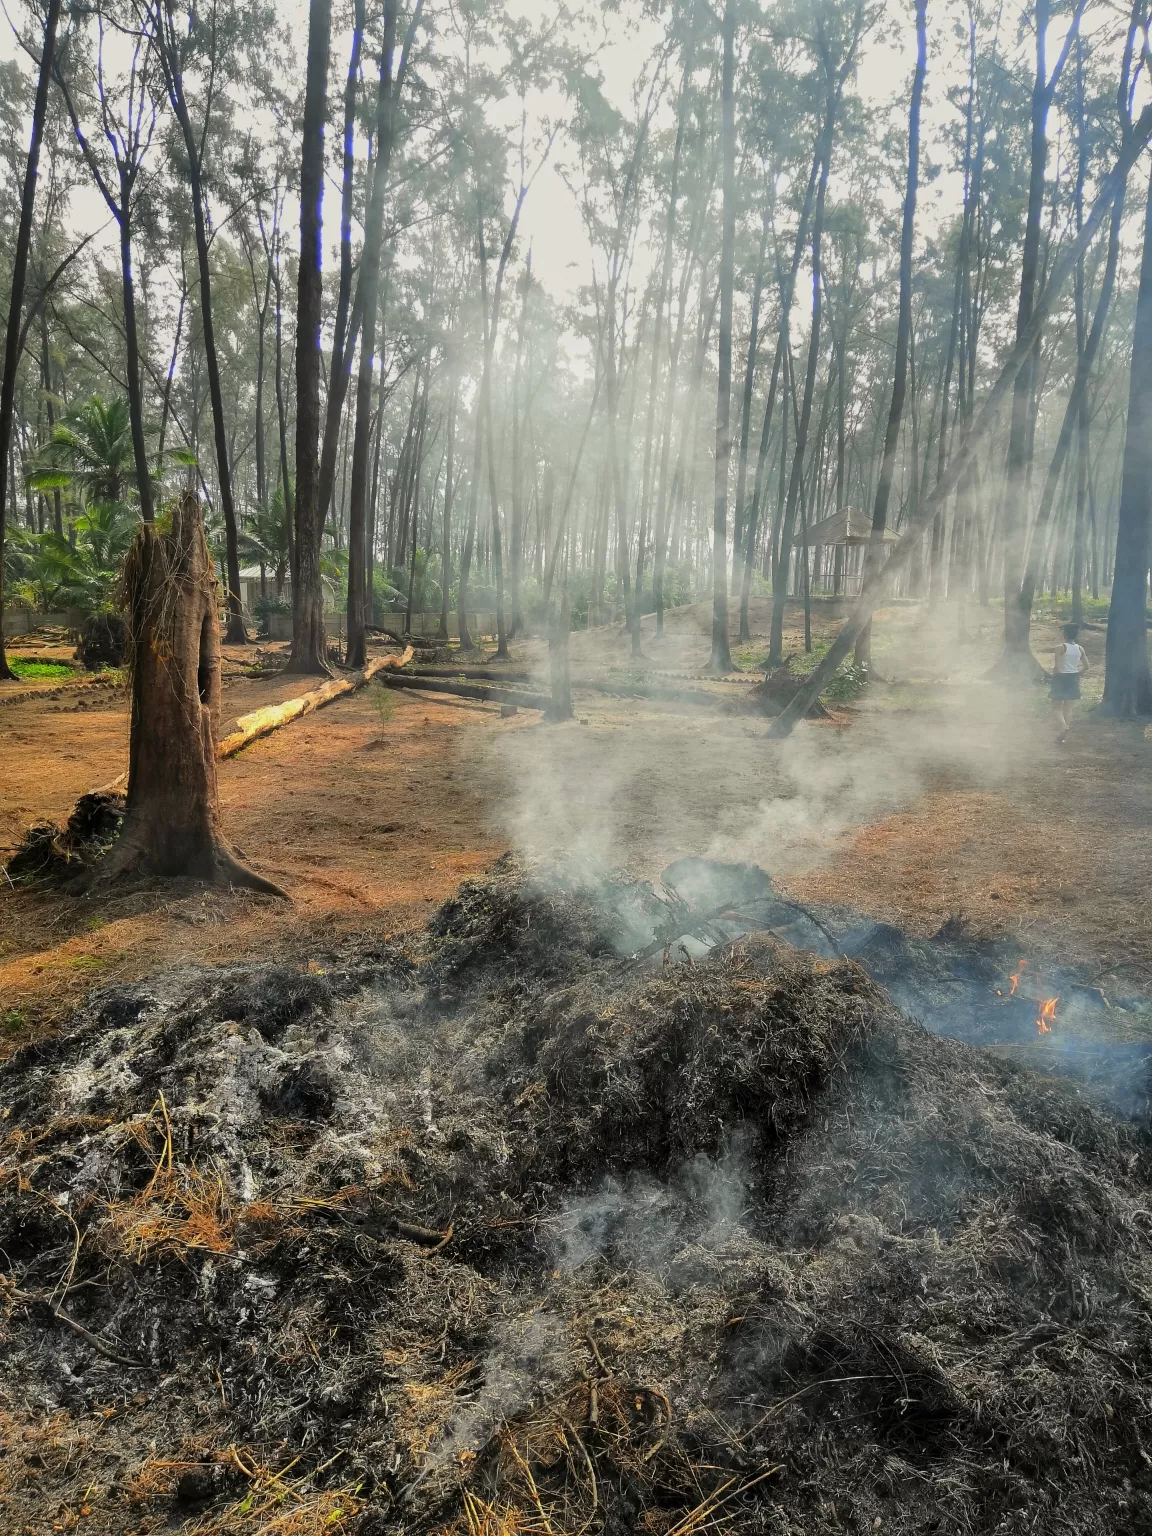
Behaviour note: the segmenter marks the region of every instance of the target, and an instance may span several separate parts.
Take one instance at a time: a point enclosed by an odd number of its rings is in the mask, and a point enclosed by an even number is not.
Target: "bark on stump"
[[[220,644],[216,579],[197,500],[190,492],[175,507],[169,529],[142,524],[125,566],[121,595],[132,637],[132,707],[129,777],[126,814],[119,841],[97,868],[100,882],[122,876],[194,878],[217,885],[243,887],[282,896],[286,893],[239,861],[226,843],[219,825],[216,750],[221,695]]]

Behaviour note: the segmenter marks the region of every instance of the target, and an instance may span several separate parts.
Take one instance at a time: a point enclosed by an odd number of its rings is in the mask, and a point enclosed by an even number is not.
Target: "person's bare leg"
[[[1067,717],[1067,703],[1063,701],[1054,701],[1059,730],[1056,738],[1057,744],[1064,743],[1069,730],[1069,721]]]

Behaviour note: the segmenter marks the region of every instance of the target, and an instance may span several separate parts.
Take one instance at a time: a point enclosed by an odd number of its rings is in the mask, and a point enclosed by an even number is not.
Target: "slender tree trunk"
[[[1028,489],[1031,465],[1037,379],[1035,349],[1025,361],[1014,383],[1007,460],[1008,495],[1005,501],[1003,539],[1004,651],[996,671],[1032,676],[1042,671],[1030,651],[1031,600],[1022,601],[1028,529]],[[1035,0],[1036,65],[1031,108],[1030,175],[1016,329],[1017,340],[1032,321],[1040,279],[1041,229],[1048,149],[1047,116],[1066,52],[1049,77],[1046,62],[1046,43],[1051,11],[1049,0]],[[1069,47],[1079,22],[1080,8],[1078,3],[1069,34]]]
[[[497,657],[507,658],[507,637],[504,609],[503,569],[491,402],[492,365],[499,324],[504,280],[528,189],[522,184],[498,261],[496,275],[490,300],[488,281],[488,252],[485,234],[481,188],[476,184],[477,233],[482,314],[484,321],[484,353],[477,411],[477,438],[469,526],[469,540],[465,555],[470,563],[479,493],[479,474],[482,448],[486,448],[488,465],[488,485],[491,508],[492,557],[497,591]],[[461,643],[463,647],[466,628],[465,597],[466,571],[462,566],[461,605]]]
[[[713,538],[713,635],[708,670],[724,673],[732,669],[729,641],[727,550],[727,519],[728,485],[731,454],[731,420],[733,277],[736,215],[734,73],[735,68],[736,0],[726,0],[723,27],[724,56],[722,82],[723,229],[720,280],[720,311],[718,341],[718,385],[715,466],[715,500]]]
[[[267,485],[264,407],[265,381],[265,340],[267,308],[271,287],[271,271],[266,274],[264,305],[257,315],[257,365],[255,411],[255,460],[257,487],[257,503],[263,515],[267,510]]]
[[[382,346],[378,361],[379,382],[378,397],[374,426],[374,446],[372,454],[372,469],[367,518],[364,596],[364,609],[367,623],[374,623],[375,595],[374,585],[378,528],[379,493],[385,425],[386,388],[385,383],[385,359]]]
[[[171,412],[171,397],[178,360],[188,295],[185,255],[183,245],[181,251],[181,287],[173,347],[168,371],[165,380],[156,462],[156,474],[158,480],[162,477],[167,430]]]
[[[225,643],[237,645],[248,643],[242,606],[238,546],[238,526],[233,493],[226,418],[214,324],[211,272],[202,171],[206,124],[198,144],[186,100],[177,44],[170,45],[164,21],[159,28],[161,40],[160,54],[164,66],[170,102],[180,128],[188,164],[199,280],[202,335],[208,380],[221,512],[224,517],[228,584],[226,599],[228,614]]]
[[[51,373],[51,357],[49,336],[47,302],[41,306],[40,318],[43,386],[49,441],[54,438],[55,424],[54,400]],[[63,538],[62,510],[61,495],[59,488],[54,488],[53,495],[54,530],[58,538]]]
[[[282,293],[277,254],[274,278],[276,301],[275,326],[275,392],[277,415],[280,471],[289,567],[294,597],[297,582],[296,571],[296,547],[293,487],[289,469],[287,414],[284,393],[283,372]]]
[[[899,306],[893,388],[873,511],[871,537],[865,564],[865,580],[869,580],[882,564],[888,510],[906,395],[912,312],[912,263],[918,188],[920,143],[920,117],[927,60],[926,19],[926,0],[915,0],[917,50],[909,117],[908,172],[902,227],[899,282]],[[869,665],[871,660],[871,622],[861,630],[856,643],[855,660],[858,665]]]
[[[129,400],[129,412],[138,490],[143,521],[151,523],[154,515],[152,484],[145,441],[142,379],[131,244],[131,188],[122,172],[121,179],[121,214],[119,218],[119,229],[125,332],[125,355]]]
[[[664,594],[663,589],[670,518],[669,472],[672,434],[676,411],[680,360],[691,272],[697,253],[691,251],[686,258],[680,288],[677,325],[670,353],[662,430],[657,498],[656,532],[653,559],[653,597],[656,619],[655,626],[656,638],[662,638],[664,630]],[[700,291],[702,297],[705,290],[705,271],[702,265]]]
[[[734,511],[732,584],[734,596],[740,575],[739,557],[742,551],[747,509],[745,503],[750,432],[753,397],[760,336],[760,315],[764,282],[764,267],[770,224],[770,210],[766,208],[763,216],[761,238],[754,283],[749,335],[743,391],[735,507]]]
[[[322,522],[327,519],[335,485],[343,412],[347,394],[360,319],[359,304],[349,325],[349,312],[353,273],[352,231],[355,187],[355,126],[365,20],[365,0],[355,0],[351,49],[344,96],[343,147],[340,237],[340,270],[330,359],[324,428],[320,454],[319,491]]]
[[[416,0],[398,71],[392,76],[399,0],[385,0],[384,29],[376,123],[376,154],[371,193],[365,226],[357,295],[361,313],[361,343],[357,381],[349,511],[349,561],[347,665],[363,667],[366,657],[364,585],[366,509],[371,435],[373,364],[375,359],[383,236],[384,201],[396,131],[396,100],[406,72],[407,60],[424,1]]]
[[[411,496],[411,528],[412,548],[405,621],[406,633],[411,633],[416,564],[419,550],[418,537],[419,499],[429,401],[427,372],[430,368],[430,359],[426,366],[423,396],[415,444],[413,481]]]
[[[351,667],[363,667],[366,657],[364,598],[365,537],[372,395],[382,247],[384,203],[394,131],[393,66],[397,20],[398,0],[386,0],[376,119],[376,154],[364,234],[357,294],[360,309],[362,334],[356,387],[351,496],[349,509],[348,622],[346,664]]]
[[[1085,534],[1088,466],[1090,447],[1090,421],[1087,408],[1087,390],[1081,392],[1077,417],[1078,440],[1075,521],[1073,536],[1072,585],[1072,621],[1078,625],[1083,621],[1083,587],[1085,563]],[[1078,158],[1074,202],[1074,213],[1077,231],[1083,227],[1084,195],[1088,156],[1084,71],[1084,43],[1081,37],[1076,45],[1076,92]],[[1086,340],[1085,287],[1084,260],[1080,258],[1074,276],[1074,301],[1077,353],[1077,374],[1082,373]]]
[[[766,486],[766,471],[772,424],[781,373],[789,343],[790,315],[798,272],[808,237],[808,227],[826,145],[830,145],[838,99],[833,94],[829,100],[825,119],[813,156],[812,164],[798,223],[792,259],[786,283],[781,287],[781,319],[768,394],[762,424],[751,508],[748,514],[745,535],[745,562],[741,593],[739,640],[744,644],[750,639],[749,612],[752,578],[755,566],[760,509]]]
[[[5,479],[9,472],[16,382],[20,359],[21,322],[34,215],[39,161],[46,116],[48,92],[52,76],[61,0],[50,0],[45,26],[39,77],[34,103],[31,139],[22,193],[21,210],[12,273],[2,381],[0,388],[0,679],[12,679],[14,675],[8,665],[3,644],[4,587],[4,542],[7,499]]]
[[[458,616],[459,644],[462,651],[472,651],[475,647],[467,622],[467,592],[474,552],[477,521],[480,477],[483,449],[483,414],[478,401],[474,419],[474,437],[472,470],[469,485],[468,518],[461,558],[458,588]]]
[[[675,243],[675,227],[681,162],[689,101],[688,85],[695,52],[691,38],[686,48],[677,115],[677,128],[673,154],[660,281],[652,346],[642,486],[641,516],[637,555],[632,634],[632,656],[639,657],[641,641],[640,613],[645,561],[645,547],[649,536],[652,482],[652,456],[665,307],[668,303]],[[661,509],[666,482],[667,445],[665,441],[661,472]],[[675,360],[669,368],[668,392],[670,405],[675,383]],[[657,631],[663,633],[663,602],[657,598]],[[678,355],[678,344],[673,355]]]
[[[299,269],[296,357],[297,403],[296,407],[295,564],[293,575],[293,642],[287,670],[294,673],[328,674],[331,670],[327,661],[320,559],[325,513],[319,497],[319,464],[322,285],[322,203],[324,172],[324,128],[327,110],[327,77],[331,38],[331,0],[310,0],[306,88],[301,159],[301,253]]]
[[[441,613],[438,637],[447,642],[449,635],[452,513],[455,490],[454,469],[455,436],[458,393],[458,382],[454,377],[448,412],[445,461],[446,471],[442,521],[441,582],[442,592]]]
[[[522,283],[521,306],[517,334],[512,397],[512,485],[511,489],[512,519],[510,549],[511,613],[509,623],[510,636],[516,636],[523,627],[521,590],[524,538],[522,442],[521,385],[529,294],[531,285],[531,251],[529,251]]]
[[[1151,180],[1144,224],[1144,240],[1132,348],[1129,400],[1118,517],[1115,566],[1106,642],[1106,666],[1103,710],[1120,719],[1152,715],[1152,677],[1149,670],[1147,619],[1149,556],[1149,508],[1152,504],[1152,184]]]
[[[487,450],[487,470],[491,517],[492,561],[494,568],[497,605],[497,659],[508,659],[501,525],[496,475],[495,448],[491,402],[491,377],[489,372],[488,386],[483,392],[482,400]]]
[[[814,390],[819,356],[822,308],[821,251],[825,202],[831,155],[831,141],[825,145],[825,155],[821,168],[812,228],[812,319],[802,408],[797,423],[791,473],[783,512],[773,575],[773,601],[770,644],[769,666],[779,666],[783,658],[783,626],[787,592],[790,556],[802,483],[804,457],[811,418]]]

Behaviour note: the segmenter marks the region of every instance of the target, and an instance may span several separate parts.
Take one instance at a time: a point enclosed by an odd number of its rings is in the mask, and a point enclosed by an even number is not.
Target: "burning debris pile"
[[[412,1536],[735,1531],[760,1533],[1152,1530],[1152,1229],[1147,1128],[1096,1108],[1078,1089],[929,1033],[897,1011],[859,963],[810,952],[840,941],[823,919],[781,900],[761,871],[684,861],[654,890],[578,865],[529,875],[509,861],[446,905],[418,946],[316,958],[303,970],[268,966],[180,972],[98,995],[62,1038],[27,1048],[0,1069],[0,1507],[9,1531],[405,1532]],[[896,940],[875,930],[860,940],[878,967]]]

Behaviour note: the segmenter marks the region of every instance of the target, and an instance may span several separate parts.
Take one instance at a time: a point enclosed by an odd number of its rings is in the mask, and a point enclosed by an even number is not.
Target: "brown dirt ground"
[[[284,729],[220,768],[225,831],[250,862],[290,891],[292,904],[190,886],[85,900],[8,888],[0,890],[0,1054],[60,1022],[90,988],[178,963],[306,957],[353,935],[377,936],[416,927],[463,879],[476,874],[506,847],[582,847],[638,873],[654,875],[668,859],[689,851],[750,858],[777,872],[803,897],[841,902],[923,932],[957,912],[982,932],[1025,935],[1030,943],[1094,965],[1100,977],[1152,975],[1152,746],[1139,728],[1101,725],[1084,712],[1067,747],[1056,749],[1043,695],[1002,696],[977,680],[996,655],[996,614],[988,613],[963,639],[902,607],[877,620],[876,665],[886,678],[867,702],[839,709],[830,723],[805,728],[791,757],[766,742],[763,722],[742,714],[717,715],[688,706],[577,693],[578,723],[553,729],[528,712],[506,721],[489,705],[393,692],[391,717],[382,722],[373,694],[361,693]],[[127,766],[127,718],[123,691],[69,686],[0,684],[0,846],[12,847],[35,820],[65,821],[78,795],[115,779]],[[700,607],[670,614],[666,639],[644,638],[647,669],[700,673],[707,657],[710,614]],[[626,637],[604,629],[573,637],[573,675],[617,676],[630,666]],[[225,721],[301,691],[300,680],[233,678],[225,682]],[[754,642],[744,662],[763,652],[766,604],[753,611]],[[539,644],[530,641],[515,660],[543,665]],[[1039,630],[1034,648],[1045,656],[1056,631]],[[1088,650],[1102,657],[1102,635],[1087,635]],[[799,649],[798,625],[791,614],[787,642]],[[834,627],[820,615],[816,637]],[[245,657],[228,652],[229,671]]]

